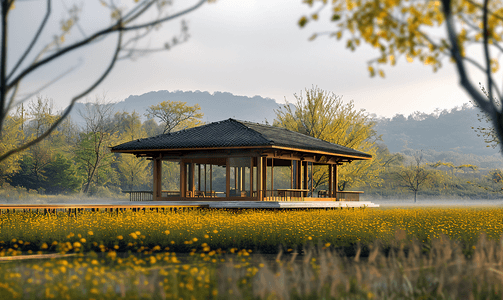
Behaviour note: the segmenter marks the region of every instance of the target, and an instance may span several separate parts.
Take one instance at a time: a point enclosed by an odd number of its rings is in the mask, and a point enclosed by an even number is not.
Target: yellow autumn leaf
[[[499,69],[499,63],[497,59],[491,59],[490,65],[491,67],[491,71],[492,73],[496,73]]]
[[[388,59],[389,59],[391,65],[394,66],[396,64],[396,60],[394,55],[389,55]]]
[[[375,71],[373,67],[372,66],[368,66],[368,69],[370,73],[370,76],[373,77],[375,76]]]

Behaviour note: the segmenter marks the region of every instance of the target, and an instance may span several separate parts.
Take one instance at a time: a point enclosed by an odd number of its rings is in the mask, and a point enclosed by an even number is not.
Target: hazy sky
[[[354,100],[356,106],[376,115],[390,117],[398,113],[407,115],[415,111],[431,113],[437,109],[449,109],[469,102],[469,97],[459,88],[457,75],[452,64],[445,61],[444,66],[439,72],[433,73],[431,68],[416,62],[408,64],[403,58],[393,67],[386,67],[387,78],[369,78],[366,61],[379,54],[365,45],[354,52],[344,48],[346,44],[323,36],[311,42],[307,40],[313,32],[329,30],[334,25],[327,21],[327,14],[321,14],[322,22],[300,29],[297,25],[298,19],[310,10],[298,0],[219,0],[215,3],[207,4],[184,18],[188,21],[191,38],[187,43],[174,47],[169,51],[151,54],[133,61],[127,60],[119,62],[110,75],[89,97],[105,93],[110,100],[120,101],[131,95],[137,95],[156,90],[210,91],[229,92],[238,95],[270,97],[280,103],[286,99],[292,102],[294,94],[314,85],[342,96],[345,101]],[[21,89],[25,95],[72,66],[78,66],[75,72],[39,93],[45,97],[52,98],[58,107],[63,107],[72,96],[84,89],[105,68],[116,38],[112,37],[93,46],[88,47],[30,76]],[[9,52],[11,58],[18,57],[30,38],[43,16],[45,0],[20,2],[12,14],[10,32],[11,42]],[[87,34],[109,21],[109,12],[88,0],[83,3],[81,22],[82,30]],[[151,35],[146,45],[152,47],[162,44],[179,30],[179,21],[174,21]],[[54,0],[53,20],[47,30],[48,34],[42,37],[46,42],[57,31],[60,18],[64,15],[61,9],[63,0]],[[76,30],[67,38],[67,42],[81,37],[80,32]],[[121,1],[125,5],[132,1]]]

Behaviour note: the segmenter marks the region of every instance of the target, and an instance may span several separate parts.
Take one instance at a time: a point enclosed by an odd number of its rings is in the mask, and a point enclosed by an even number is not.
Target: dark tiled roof
[[[318,139],[296,132],[281,128],[255,123],[230,119],[213,123],[175,132],[129,142],[112,147],[112,151],[145,150],[192,148],[235,147],[258,146],[278,146],[327,152],[335,154],[342,154],[366,158],[371,158],[371,155],[345,147]]]

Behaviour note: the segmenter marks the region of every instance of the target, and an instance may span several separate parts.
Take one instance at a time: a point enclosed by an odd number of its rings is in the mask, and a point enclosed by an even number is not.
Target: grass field
[[[321,297],[333,299],[458,299],[463,295],[475,299],[503,299],[503,248],[500,238],[503,232],[503,208],[398,208],[392,209],[297,210],[289,211],[185,209],[179,210],[113,211],[46,214],[41,213],[19,212],[0,215],[0,258],[4,259],[0,273],[0,299],[20,298],[95,299],[115,298],[136,299],[231,299],[317,299]],[[41,260],[8,260],[21,255],[50,253],[75,256]]]

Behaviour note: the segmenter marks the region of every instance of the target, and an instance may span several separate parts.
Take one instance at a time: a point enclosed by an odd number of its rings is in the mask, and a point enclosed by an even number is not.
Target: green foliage
[[[45,168],[45,175],[47,179],[45,184],[41,187],[45,189],[46,193],[55,194],[69,193],[81,191],[80,190],[82,183],[82,178],[78,176],[77,171],[76,165],[69,159],[60,153],[56,153],[48,164]]]
[[[46,164],[41,167],[35,167],[36,160],[27,152],[20,161],[21,169],[13,175],[10,179],[12,185],[49,194],[62,194],[76,192],[80,190],[82,182],[82,178],[78,176],[76,167],[72,160],[66,158],[63,154],[59,153],[54,154],[49,157]],[[31,151],[38,147],[40,143],[29,150]]]
[[[22,141],[24,139],[24,135],[22,130],[23,118],[19,113],[15,115],[10,115],[6,116],[4,122],[1,134],[0,135],[0,155],[1,155],[13,149],[19,145]],[[20,169],[19,160],[21,156],[19,153],[17,153],[7,158],[0,162],[0,184],[5,183],[9,176],[10,176]]]
[[[85,179],[83,191],[85,193],[89,192],[91,187],[106,185],[111,183],[115,184],[116,175],[112,165],[115,160],[115,155],[111,153],[108,147],[111,146],[111,135],[107,132],[86,133],[82,133],[76,152],[76,163],[78,167],[80,175]]]

